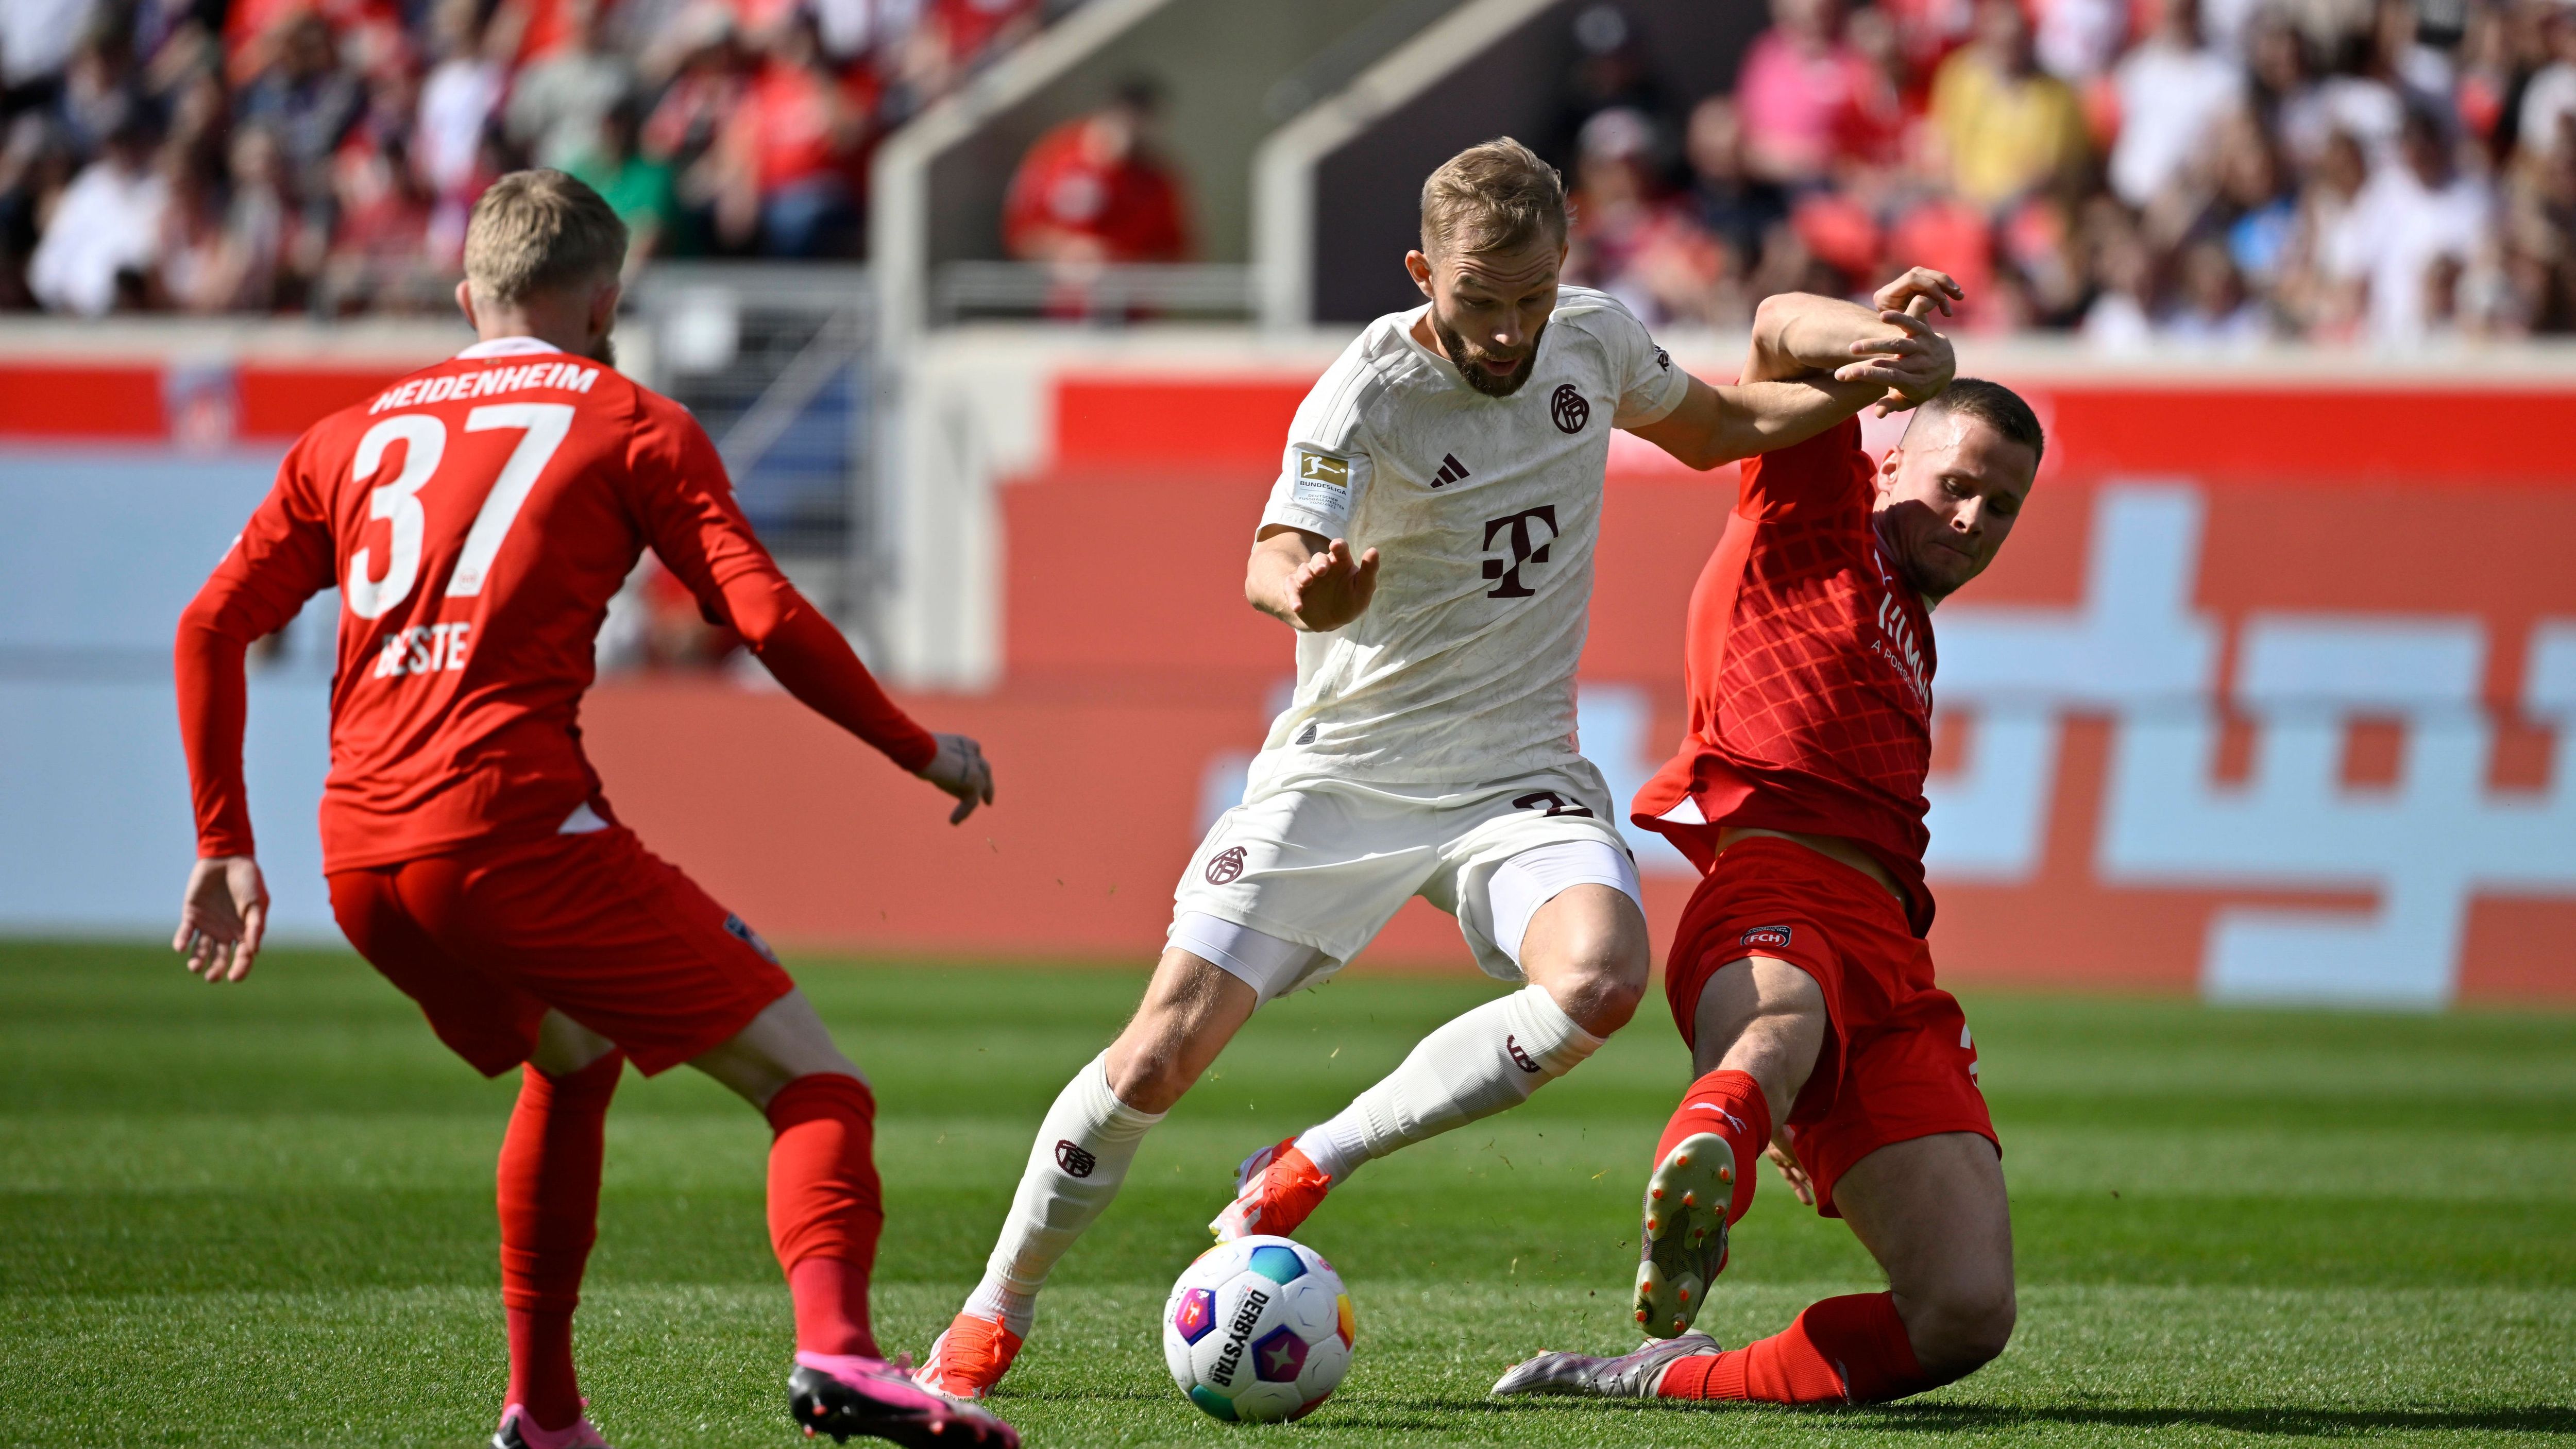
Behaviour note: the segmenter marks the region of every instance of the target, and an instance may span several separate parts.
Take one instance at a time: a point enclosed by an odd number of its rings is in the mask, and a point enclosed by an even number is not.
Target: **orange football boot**
[[[1321,1202],[1333,1183],[1290,1138],[1252,1154],[1238,1169],[1238,1197],[1208,1226],[1218,1242],[1259,1234],[1285,1236],[1293,1233]]]
[[[956,1403],[979,1403],[1008,1370],[1024,1341],[1009,1331],[999,1318],[983,1318],[961,1313],[932,1345],[925,1361],[912,1378],[921,1389]]]

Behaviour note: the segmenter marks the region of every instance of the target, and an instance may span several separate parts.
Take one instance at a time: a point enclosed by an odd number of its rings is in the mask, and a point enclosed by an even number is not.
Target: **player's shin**
[[[1362,1092],[1347,1109],[1297,1138],[1297,1147],[1337,1184],[1363,1163],[1522,1103],[1541,1086],[1572,1070],[1601,1046],[1603,1040],[1585,1031],[1565,1013],[1543,987],[1531,985],[1457,1017],[1425,1037],[1394,1072]]]
[[[604,1119],[626,1058],[614,1051],[580,1070],[552,1078],[532,1066],[523,1068],[522,1087],[504,1139],[496,1176],[503,1288],[510,1361],[508,1404],[520,1407],[540,1430],[564,1429],[582,1418],[582,1406],[572,1356],[572,1320],[589,1251],[595,1241],[604,1141]]]
[[[844,1074],[820,1073],[795,1078],[769,1099],[764,1112],[775,1134],[769,1162],[767,1211],[772,1243],[794,1298],[798,1358],[881,1357],[870,1327],[868,1296],[870,1275],[883,1222],[880,1182],[873,1161],[874,1097],[864,1082]]]
[[[1142,1112],[1119,1099],[1109,1084],[1106,1051],[1084,1066],[1060,1093],[1043,1120],[1000,1237],[990,1257],[985,1276],[964,1308],[966,1315],[999,1320],[1012,1335],[1025,1337],[1032,1322],[1034,1298],[1055,1264],[1114,1198],[1145,1135],[1165,1114]]]

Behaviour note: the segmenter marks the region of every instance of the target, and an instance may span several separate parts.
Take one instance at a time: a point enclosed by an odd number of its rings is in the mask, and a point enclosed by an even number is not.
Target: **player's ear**
[[[455,290],[455,299],[469,327],[479,331],[472,299],[470,281],[459,280]]]
[[[588,321],[590,334],[594,337],[604,337],[613,328],[617,307],[622,294],[622,283],[613,280],[600,287],[593,297]]]
[[[1900,443],[1891,447],[1880,461],[1873,481],[1875,493],[1883,499],[1895,490],[1901,467],[1903,447]]]
[[[1436,299],[1433,283],[1432,262],[1423,251],[1417,249],[1407,252],[1405,259],[1406,269],[1417,287],[1426,298]]]

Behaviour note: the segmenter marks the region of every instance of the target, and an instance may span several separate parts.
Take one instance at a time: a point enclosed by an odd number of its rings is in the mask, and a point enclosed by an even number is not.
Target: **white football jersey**
[[[1347,539],[1354,556],[1373,546],[1382,554],[1376,593],[1367,612],[1339,631],[1297,637],[1298,688],[1251,770],[1249,799],[1318,777],[1415,786],[1477,785],[1577,760],[1573,678],[1585,637],[1611,430],[1663,419],[1684,399],[1689,381],[1620,302],[1596,290],[1562,287],[1529,379],[1507,399],[1471,390],[1455,367],[1412,335],[1426,308],[1377,318],[1335,361],[1299,406],[1262,522]]]

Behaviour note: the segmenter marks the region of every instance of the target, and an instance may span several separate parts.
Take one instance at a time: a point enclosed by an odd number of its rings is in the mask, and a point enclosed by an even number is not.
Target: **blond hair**
[[[1505,136],[1466,148],[1433,171],[1423,185],[1420,204],[1421,244],[1426,255],[1438,256],[1451,247],[1470,253],[1515,250],[1542,239],[1562,246],[1568,233],[1568,207],[1561,175],[1519,141]]]
[[[479,298],[512,305],[535,293],[616,279],[622,268],[629,240],[626,226],[594,188],[558,170],[533,169],[506,174],[490,185],[473,206],[464,249],[465,274]]]

